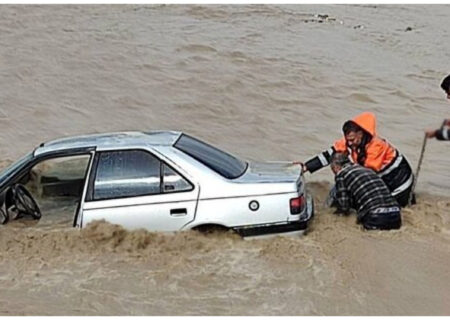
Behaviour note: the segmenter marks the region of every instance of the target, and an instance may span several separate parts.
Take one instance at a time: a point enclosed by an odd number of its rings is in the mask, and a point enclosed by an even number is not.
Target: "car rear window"
[[[200,162],[227,179],[234,179],[242,175],[247,170],[247,163],[210,145],[191,137],[183,134],[173,146]]]

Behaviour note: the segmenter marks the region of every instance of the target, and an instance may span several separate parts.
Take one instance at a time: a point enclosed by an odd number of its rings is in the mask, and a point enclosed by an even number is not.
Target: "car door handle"
[[[178,208],[176,209],[171,209],[170,211],[170,215],[173,216],[182,216],[187,215],[187,209],[185,208]]]

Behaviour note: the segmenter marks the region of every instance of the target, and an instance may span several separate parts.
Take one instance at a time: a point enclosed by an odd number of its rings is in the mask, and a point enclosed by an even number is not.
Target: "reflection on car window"
[[[94,186],[94,199],[96,200],[156,194],[160,193],[160,161],[150,154],[144,151],[136,150],[105,152],[100,154]]]
[[[187,181],[181,176],[165,164],[163,167],[163,192],[166,193],[183,191],[187,191],[192,189],[193,188],[189,182]]]
[[[242,175],[245,171],[247,167],[247,163],[238,159],[237,158],[218,149],[203,142],[183,134],[173,146],[182,151],[221,175],[226,178],[230,179],[234,179]]]
[[[73,216],[76,211],[83,192],[86,177],[86,173],[90,160],[91,154],[57,157],[43,160],[39,162],[30,169],[27,175],[24,176],[21,181],[32,194],[43,213],[43,218],[39,221],[40,225],[60,223],[64,225],[73,223]]]
[[[60,157],[44,160],[35,165],[30,171],[29,178],[25,185],[32,193],[38,197],[67,196],[80,197],[84,186],[85,176],[90,157],[90,155],[80,155],[74,156]]]

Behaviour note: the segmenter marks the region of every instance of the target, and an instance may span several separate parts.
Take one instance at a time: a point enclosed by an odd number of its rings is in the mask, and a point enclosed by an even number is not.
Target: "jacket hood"
[[[373,137],[376,136],[376,118],[374,114],[370,112],[365,112],[356,116],[351,120],[350,121],[354,122],[356,124]]]

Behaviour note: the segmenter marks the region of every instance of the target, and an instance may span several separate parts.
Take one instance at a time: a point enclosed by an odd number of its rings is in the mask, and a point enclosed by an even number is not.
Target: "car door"
[[[199,187],[187,179],[179,172],[147,150],[133,149],[134,150],[104,151],[96,153],[85,200],[82,207],[81,226],[85,226],[90,222],[103,219],[108,222],[121,225],[128,229],[144,228],[151,231],[172,231],[179,230],[186,224],[192,221],[195,217],[199,191]]]

